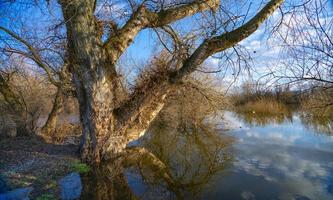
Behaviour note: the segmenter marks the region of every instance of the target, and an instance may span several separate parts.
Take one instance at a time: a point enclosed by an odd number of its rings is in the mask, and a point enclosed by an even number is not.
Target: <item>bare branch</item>
[[[15,33],[4,27],[0,26],[0,30],[4,31],[5,33],[9,35],[28,48],[28,49],[31,54],[31,55],[25,52],[18,50],[8,50],[8,52],[17,53],[26,57],[32,60],[41,68],[45,71],[51,83],[55,85],[58,85],[58,83],[53,77],[52,73],[53,69],[48,66],[48,65],[44,63],[37,50],[30,44],[26,40],[19,36]]]
[[[202,63],[210,56],[214,54],[225,50],[235,45],[255,32],[264,21],[285,1],[283,0],[271,0],[265,7],[250,20],[246,23],[238,28],[230,32],[227,32],[223,34],[204,41],[194,52],[184,63],[183,67],[174,73],[172,73],[170,78],[172,82],[177,81],[195,71],[198,66]]]
[[[197,1],[194,1],[184,5],[176,7],[161,11],[157,13],[150,11],[144,5],[140,5],[136,11],[132,15],[125,25],[114,34],[110,36],[104,45],[109,52],[112,52],[111,57],[111,61],[115,62],[125,50],[129,46],[136,36],[142,29],[147,28],[152,28],[161,27],[168,24],[181,19],[187,16],[190,16],[198,12],[203,11],[209,9],[215,9],[219,6],[219,1],[215,0],[201,0]]]

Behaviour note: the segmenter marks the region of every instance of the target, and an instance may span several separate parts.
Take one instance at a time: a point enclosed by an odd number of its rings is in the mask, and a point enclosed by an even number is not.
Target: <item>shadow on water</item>
[[[94,171],[86,177],[83,178],[85,187],[82,199],[188,199],[199,198],[202,191],[213,176],[224,169],[231,160],[231,155],[228,149],[233,140],[230,136],[224,136],[219,133],[210,125],[196,125],[188,123],[182,123],[175,127],[168,126],[161,122],[156,122],[151,128],[144,138],[141,139],[135,147],[131,147],[128,155],[104,165]]]

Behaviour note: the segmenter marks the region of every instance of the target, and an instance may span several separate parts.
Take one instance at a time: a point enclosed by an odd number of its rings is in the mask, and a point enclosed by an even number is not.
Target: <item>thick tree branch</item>
[[[155,27],[153,28],[160,27],[166,25],[183,18],[208,9],[216,10],[219,5],[219,0],[198,0],[200,1],[195,1],[188,3],[188,4],[173,8],[167,9],[168,10],[163,10],[158,13],[147,11],[147,17],[149,21],[148,27]]]
[[[182,78],[192,72],[206,59],[213,54],[231,47],[254,32],[264,20],[268,18],[268,16],[274,12],[274,10],[280,6],[283,0],[273,0],[265,6],[258,14],[247,23],[231,32],[229,32],[205,41],[199,47],[185,62],[178,72],[171,75],[172,80],[181,81]],[[123,123],[127,125],[129,137],[136,139],[140,136],[140,132],[145,130],[148,126],[137,126],[137,124],[149,124],[154,118],[156,116],[151,114],[158,113],[164,105],[164,99],[172,88],[171,84],[164,82],[161,83],[156,85],[155,89],[151,88],[148,94],[140,95],[133,99],[129,99],[129,101],[118,109],[116,113],[121,113],[120,119],[118,118]],[[131,133],[137,133],[133,135],[133,137]]]
[[[8,51],[13,53],[17,53],[26,57],[32,60],[41,68],[45,71],[51,83],[55,85],[58,85],[58,82],[53,78],[52,71],[54,70],[44,63],[37,50],[30,44],[24,39],[13,32],[9,30],[4,27],[0,26],[0,30],[4,31],[4,32],[18,41],[28,48],[30,54],[19,50],[8,50]]]
[[[171,74],[170,80],[173,82],[179,81],[184,77],[195,71],[199,65],[203,63],[208,57],[214,54],[225,50],[235,45],[255,32],[264,21],[285,1],[283,0],[271,0],[265,7],[261,9],[259,13],[258,13],[250,20],[245,24],[234,30],[230,32],[227,32],[223,34],[204,41],[185,62],[181,68],[175,72]]]
[[[109,37],[109,38],[104,44],[108,52],[110,52],[111,60],[114,64],[120,56],[131,43],[135,37],[142,29],[147,28],[153,28],[160,27],[166,25],[183,18],[208,9],[216,9],[219,4],[219,0],[197,0],[184,5],[180,6],[161,11],[157,13],[148,10],[144,5],[140,5],[136,11],[132,15],[125,25],[114,34]]]

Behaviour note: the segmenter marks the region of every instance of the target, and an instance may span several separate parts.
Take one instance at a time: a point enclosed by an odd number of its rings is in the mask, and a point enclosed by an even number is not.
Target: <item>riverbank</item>
[[[15,189],[25,187],[32,187],[33,189],[30,195],[30,199],[59,199],[60,193],[59,180],[63,177],[74,171],[81,172],[89,171],[86,165],[80,163],[77,152],[77,145],[66,145],[47,143],[41,139],[24,137],[18,137],[14,138],[0,139],[0,172],[1,178],[5,184],[0,189],[0,194]]]

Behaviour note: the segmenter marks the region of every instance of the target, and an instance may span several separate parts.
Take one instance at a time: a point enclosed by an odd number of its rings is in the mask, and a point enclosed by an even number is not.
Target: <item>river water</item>
[[[263,199],[326,200],[333,199],[333,122],[327,119],[316,120],[297,114],[291,114],[287,116],[261,116],[253,113],[245,114],[238,114],[231,112],[225,112],[223,122],[218,128],[185,125],[172,127],[162,124],[155,125],[144,138],[131,145],[138,145],[144,147],[154,154],[163,164],[157,164],[149,159],[139,158],[139,163],[120,167],[110,166],[90,176],[85,183],[85,192],[83,196],[89,199],[106,199],[110,198],[121,199],[131,198],[146,199],[223,199],[238,200]]]

